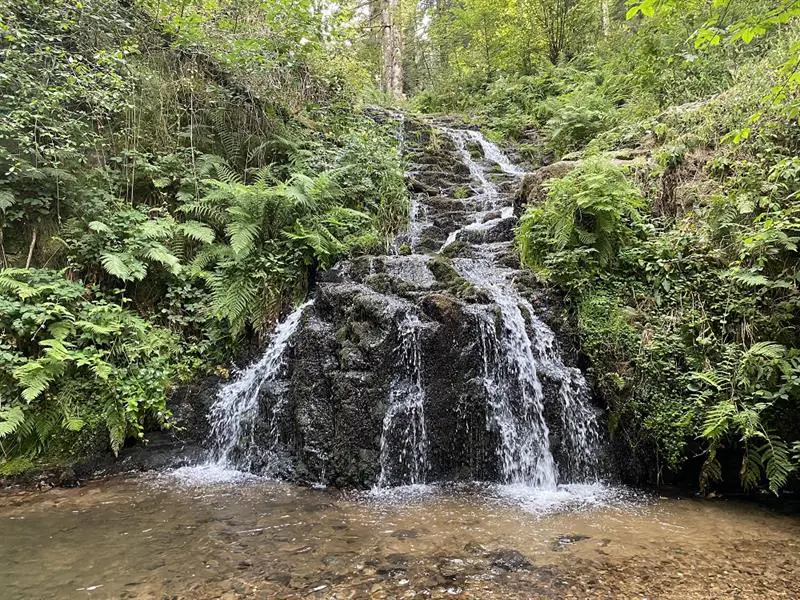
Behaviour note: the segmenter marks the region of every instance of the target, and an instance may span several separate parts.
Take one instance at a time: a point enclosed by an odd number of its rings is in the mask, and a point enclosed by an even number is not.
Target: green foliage
[[[577,269],[604,267],[614,260],[619,249],[634,236],[633,225],[641,219],[638,210],[644,205],[640,192],[628,182],[621,170],[606,160],[595,158],[588,161],[564,177],[553,181],[548,187],[547,198],[543,204],[529,208],[522,218],[517,238],[524,263],[545,275],[552,272],[569,277],[561,268],[566,263]]]
[[[154,326],[119,306],[91,296],[91,291],[53,271],[18,269],[0,270],[0,399],[0,448],[4,456],[39,454],[51,450],[54,443],[67,450],[70,442],[82,430],[103,427],[108,431],[110,447],[117,452],[128,435],[142,436],[147,418],[167,426],[170,414],[166,404],[167,391],[176,374],[176,339],[165,330]]]
[[[358,95],[370,79],[352,44],[352,7],[344,4],[322,13],[311,0],[263,2],[84,1],[80,3],[0,0],[0,112],[0,294],[0,440],[3,468],[14,470],[34,456],[79,453],[99,429],[108,431],[114,451],[129,437],[142,438],[150,429],[169,426],[166,397],[171,385],[227,362],[244,336],[263,333],[295,295],[306,294],[310,274],[347,254],[380,250],[407,223],[408,203],[394,131],[361,114]]]
[[[729,344],[722,349],[720,358],[709,371],[692,373],[693,381],[690,386],[696,406],[704,412],[700,435],[708,444],[706,460],[701,470],[701,485],[705,487],[721,478],[721,467],[717,458],[718,450],[723,444],[733,442],[744,447],[740,473],[741,486],[746,490],[757,488],[764,478],[770,490],[775,493],[786,485],[789,476],[796,466],[789,454],[787,444],[776,434],[768,429],[770,413],[776,402],[787,401],[800,390],[800,356],[796,351],[789,353],[785,347],[774,342],[758,342],[746,349],[739,345]]]
[[[124,282],[143,280],[154,265],[159,265],[175,276],[181,272],[181,262],[168,247],[180,233],[197,241],[208,240],[214,232],[201,223],[194,221],[178,224],[170,215],[156,209],[149,210],[149,214],[124,206],[109,206],[109,212],[85,224],[76,222],[68,224],[65,234],[65,242],[68,249],[70,268],[95,280],[101,277],[101,271]]]
[[[212,291],[213,309],[218,317],[227,321],[236,333],[248,324],[263,332],[280,312],[283,298],[304,290],[306,267],[327,268],[348,250],[348,241],[370,223],[370,215],[336,204],[339,193],[335,172],[324,173],[314,178],[297,173],[287,182],[270,183],[270,171],[262,171],[253,183],[248,185],[235,181],[208,180],[204,183],[211,189],[204,197],[181,206],[181,212],[208,220],[220,234],[219,240],[202,246],[191,264],[208,282]]]

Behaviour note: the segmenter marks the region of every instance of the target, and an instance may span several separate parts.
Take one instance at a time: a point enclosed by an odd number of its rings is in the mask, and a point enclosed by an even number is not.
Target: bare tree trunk
[[[3,268],[7,268],[8,266],[6,254],[4,244],[4,236],[3,229],[4,223],[0,223],[0,259]]]
[[[610,27],[610,21],[609,0],[601,0],[600,4],[601,6],[602,28],[603,36],[606,37],[609,35]]]
[[[402,31],[400,25],[395,23],[399,9],[400,0],[381,0],[382,52],[382,88],[390,97],[401,98],[403,93],[402,46]]]
[[[32,234],[31,242],[29,248],[25,267],[27,270],[31,266],[37,239],[37,231],[34,227]]]

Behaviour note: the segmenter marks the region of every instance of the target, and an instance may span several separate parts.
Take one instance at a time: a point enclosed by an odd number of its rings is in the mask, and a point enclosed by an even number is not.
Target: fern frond
[[[748,491],[757,488],[761,480],[762,458],[759,452],[753,449],[748,446],[744,454],[740,471],[740,481],[743,488]]]
[[[100,261],[103,268],[107,273],[124,281],[133,280],[132,271],[128,263],[134,259],[129,255],[124,255],[119,253],[105,252],[100,255]]]
[[[178,274],[181,270],[181,266],[180,262],[166,247],[161,244],[153,244],[145,251],[145,257],[168,268],[172,274]]]
[[[42,288],[38,288],[16,278],[16,276],[25,275],[29,273],[27,269],[14,268],[0,269],[0,292],[10,292],[15,294],[22,300],[33,298],[37,296],[42,292]]]
[[[21,407],[17,406],[14,406],[9,408],[0,409],[0,439],[13,434],[18,430],[25,420],[25,414]]]
[[[199,221],[187,220],[179,225],[180,230],[183,235],[192,240],[207,244],[213,243],[215,239],[215,235],[214,230]]]
[[[777,495],[778,491],[785,486],[789,476],[794,469],[796,465],[792,462],[788,447],[783,441],[777,438],[772,438],[758,450],[761,455],[765,473],[768,481],[770,491]]]
[[[704,417],[702,437],[714,441],[721,439],[729,431],[731,419],[737,414],[736,406],[730,400],[725,400],[713,406],[708,409]]]
[[[786,352],[785,346],[772,341],[765,341],[754,344],[746,350],[745,357],[756,356],[771,359],[775,359],[782,358]]]
[[[229,224],[226,228],[226,233],[230,239],[230,245],[234,253],[238,256],[245,256],[251,253],[254,249],[255,245],[255,241],[260,233],[260,229],[257,224],[250,222],[237,221]]]

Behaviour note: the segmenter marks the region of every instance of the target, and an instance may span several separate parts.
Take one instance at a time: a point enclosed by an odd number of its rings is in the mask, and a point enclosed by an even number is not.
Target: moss
[[[470,244],[462,240],[457,240],[447,246],[440,254],[449,259],[457,257],[469,257],[472,253],[472,248]]]
[[[0,462],[0,476],[6,477],[18,475],[34,469],[37,465],[28,457],[21,456],[12,458],[6,461]]]
[[[459,275],[452,265],[448,258],[441,256],[437,256],[427,264],[429,268],[437,281],[441,283],[446,290],[454,296],[467,302],[472,303],[487,303],[491,300],[485,291],[480,289]]]

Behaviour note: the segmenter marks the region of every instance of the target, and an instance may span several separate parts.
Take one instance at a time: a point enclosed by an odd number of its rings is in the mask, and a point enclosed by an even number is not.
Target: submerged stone
[[[513,549],[501,549],[490,554],[490,557],[492,566],[508,571],[518,571],[530,569],[533,565],[527,558],[518,551]]]

